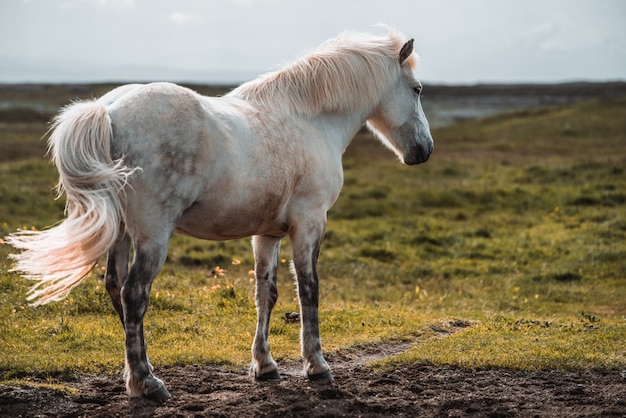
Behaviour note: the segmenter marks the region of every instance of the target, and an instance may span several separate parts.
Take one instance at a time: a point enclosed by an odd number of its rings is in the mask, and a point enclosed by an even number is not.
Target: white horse
[[[97,100],[70,104],[56,117],[49,140],[50,152],[60,174],[58,193],[67,195],[66,220],[53,228],[38,232],[20,231],[6,238],[8,243],[23,251],[13,256],[24,277],[38,281],[28,298],[36,305],[63,298],[82,281],[100,257],[108,252],[105,286],[125,330],[125,380],[129,395],[162,400],[170,396],[162,381],[154,376],[146,354],[143,325],[151,284],[165,262],[170,238],[174,231],[210,241],[252,236],[255,263],[257,324],[252,349],[251,371],[258,380],[280,380],[277,364],[271,357],[268,336],[271,311],[277,299],[276,277],[280,240],[291,237],[301,316],[301,344],[305,375],[310,379],[332,380],[332,373],[322,354],[318,322],[318,279],[316,267],[328,211],[338,197],[343,180],[341,155],[364,122],[408,165],[426,162],[433,150],[433,141],[420,102],[421,85],[414,75],[417,63],[412,41],[392,29],[387,36],[346,33],[323,44],[320,48],[277,71],[244,84],[221,98],[204,97],[189,89],[166,83],[121,86]],[[134,246],[134,258],[129,270],[130,244]]]

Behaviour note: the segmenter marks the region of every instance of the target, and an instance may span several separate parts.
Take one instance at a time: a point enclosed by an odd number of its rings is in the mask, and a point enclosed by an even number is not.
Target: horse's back
[[[167,133],[162,130],[164,126],[170,125],[174,126],[181,123],[200,122],[202,115],[202,96],[187,88],[172,83],[160,82],[147,84],[133,84],[121,86],[102,96],[98,101],[106,106],[114,124],[126,128],[134,126],[140,134],[149,133],[151,127],[158,129],[162,136]]]

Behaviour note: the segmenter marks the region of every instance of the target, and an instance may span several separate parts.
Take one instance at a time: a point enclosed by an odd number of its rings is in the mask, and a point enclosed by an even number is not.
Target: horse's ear
[[[404,64],[405,61],[409,58],[413,51],[413,49],[414,39],[410,39],[410,40],[406,42],[400,51],[399,56],[399,60],[400,64]]]

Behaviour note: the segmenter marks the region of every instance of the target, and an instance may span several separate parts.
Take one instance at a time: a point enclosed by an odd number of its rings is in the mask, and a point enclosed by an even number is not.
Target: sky
[[[420,56],[419,78],[426,83],[452,84],[626,80],[626,0],[240,0],[0,0],[0,83],[42,82],[165,81],[222,84],[240,83],[277,68],[343,31],[354,30],[383,34],[387,31],[376,25],[382,23],[393,26],[415,41],[415,50]]]

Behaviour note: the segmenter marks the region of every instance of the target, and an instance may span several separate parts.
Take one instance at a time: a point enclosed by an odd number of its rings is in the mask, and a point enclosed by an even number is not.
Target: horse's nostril
[[[433,150],[433,144],[431,143],[426,144],[418,143],[416,149],[417,163],[422,163],[427,162]]]

